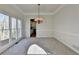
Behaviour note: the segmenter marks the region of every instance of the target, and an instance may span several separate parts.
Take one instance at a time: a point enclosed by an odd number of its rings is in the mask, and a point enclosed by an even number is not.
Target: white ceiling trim
[[[54,15],[62,9],[65,5],[59,5],[61,6],[57,8],[54,12],[50,13],[40,13],[40,15]],[[24,13],[24,15],[38,15],[38,13]]]
[[[54,12],[50,13],[40,13],[40,15],[54,15],[62,9],[65,5],[63,4],[64,5],[59,5],[61,6],[57,8]],[[13,5],[16,9],[20,11],[23,15],[38,15],[38,13],[24,13],[20,8],[15,5]]]
[[[67,6],[63,4],[64,5],[62,5],[53,12],[52,15],[54,15],[60,11],[64,6]]]
[[[11,5],[24,15],[24,12],[18,7],[14,4]]]
[[[38,15],[38,13],[24,13],[24,15]],[[52,13],[40,13],[40,15],[52,15]]]

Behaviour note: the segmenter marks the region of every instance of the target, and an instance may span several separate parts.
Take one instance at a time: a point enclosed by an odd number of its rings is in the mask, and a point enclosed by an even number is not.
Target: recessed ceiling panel
[[[25,13],[37,13],[38,11],[38,5],[36,4],[17,4],[15,5]],[[40,7],[40,13],[53,13],[56,9],[60,7],[60,4],[41,4]]]

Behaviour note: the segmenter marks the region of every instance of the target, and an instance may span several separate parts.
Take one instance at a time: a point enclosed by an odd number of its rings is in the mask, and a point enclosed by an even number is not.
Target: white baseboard
[[[57,39],[56,40],[60,41],[62,43],[74,51],[74,52],[76,52],[77,54],[79,54],[79,50],[77,50],[76,48],[73,47],[73,45],[75,45],[74,43],[73,44],[70,42],[70,43],[69,42],[67,43],[67,41],[64,40],[67,36],[71,36],[72,37],[73,36],[73,39],[74,37],[79,37],[79,36],[71,33],[65,33],[65,32],[57,32],[57,31],[54,31],[55,35],[52,36]],[[65,37],[65,35],[68,35]],[[57,34],[57,35],[56,35]],[[62,34],[62,35],[61,34]],[[64,37],[63,37],[64,36]],[[72,40],[72,39],[71,39]]]
[[[78,54],[79,54],[79,51],[72,46],[65,42],[61,40],[57,39],[55,39],[59,41],[71,49]]]

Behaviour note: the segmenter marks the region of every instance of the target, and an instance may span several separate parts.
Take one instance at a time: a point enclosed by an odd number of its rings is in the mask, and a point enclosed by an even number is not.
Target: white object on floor
[[[34,44],[30,46],[28,50],[27,54],[46,54],[47,56],[47,54],[44,49],[43,49],[36,44]]]

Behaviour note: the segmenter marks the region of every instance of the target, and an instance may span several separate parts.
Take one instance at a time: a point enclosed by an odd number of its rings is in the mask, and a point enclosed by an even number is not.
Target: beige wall
[[[54,32],[53,30],[54,36],[52,37],[55,37],[59,39],[61,41],[63,41],[73,46],[78,47],[79,47],[79,5],[65,5],[64,8],[61,9],[60,12],[59,12],[51,18],[55,21],[53,21],[54,25]]]

